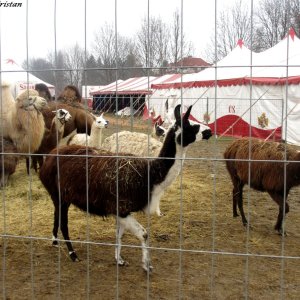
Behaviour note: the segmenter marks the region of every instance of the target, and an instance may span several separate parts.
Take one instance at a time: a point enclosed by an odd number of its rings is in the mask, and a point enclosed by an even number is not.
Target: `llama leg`
[[[158,203],[156,210],[157,217],[158,216],[163,216],[165,215],[161,212],[159,204]]]
[[[52,245],[56,247],[58,246],[57,236],[58,236],[59,219],[59,208],[57,207],[55,207],[54,216],[54,222],[53,229],[52,233],[53,233],[52,241]]]
[[[29,175],[30,171],[30,164],[31,166],[30,158],[28,157],[26,157],[26,167],[27,175]]]
[[[237,206],[238,206],[241,216],[243,225],[246,226],[247,224],[248,223],[244,213],[243,206],[243,186],[244,186],[240,181],[234,183],[233,194],[233,215],[234,217],[238,216],[237,210]]]
[[[35,156],[36,157],[32,157],[31,162],[32,160],[32,166],[36,173],[37,171],[37,157]]]
[[[239,181],[237,179],[233,178],[232,180],[233,184],[232,196],[233,202],[233,217],[236,217],[240,215],[237,212],[237,205],[240,191],[239,188]]]
[[[61,207],[61,223],[60,225],[62,234],[66,243],[69,253],[69,255],[73,262],[74,261],[79,261],[77,255],[74,250],[71,242],[69,237],[68,224],[68,213],[69,205],[63,204]]]
[[[124,225],[125,229],[127,229],[133,234],[141,241],[142,249],[142,266],[145,271],[151,271],[153,268],[150,261],[149,252],[147,248],[146,249],[146,244],[148,237],[147,231],[146,231],[144,227],[139,224],[131,215],[129,215],[125,218],[119,218],[121,223],[125,224]]]
[[[39,170],[42,166],[44,161],[44,157],[43,156],[39,156],[37,157],[37,161],[39,168]]]
[[[283,229],[282,227],[283,217],[284,216],[283,213],[284,209],[283,208],[284,203],[283,199],[284,199],[283,195],[280,194],[275,192],[269,192],[269,193],[272,198],[279,206],[279,211],[276,224],[275,225],[274,229],[278,231],[279,233],[283,235],[286,234]],[[285,213],[286,215],[289,211],[289,206],[286,198],[285,205]]]
[[[119,225],[117,231],[117,243],[115,251],[115,258],[118,265],[124,265],[128,263],[124,261],[120,254],[121,253],[122,239],[121,241],[124,232],[125,230],[125,226],[124,222],[120,222],[121,218],[119,218]]]

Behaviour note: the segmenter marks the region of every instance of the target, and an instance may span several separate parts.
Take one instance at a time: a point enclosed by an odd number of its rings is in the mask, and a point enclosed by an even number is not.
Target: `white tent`
[[[47,85],[52,96],[54,96],[55,92],[55,87],[49,83],[45,82],[37,77],[26,71],[12,59],[5,59],[1,64],[1,80],[11,83],[11,89],[14,97],[16,97],[19,93],[28,88],[34,89],[36,83],[43,83]]]
[[[152,108],[165,119],[169,113],[166,108],[171,111],[178,102],[186,106],[194,103],[193,116],[196,120],[207,122],[217,135],[240,136],[253,136],[265,139],[270,138],[277,140],[282,138],[293,144],[300,144],[300,134],[298,130],[300,118],[300,108],[299,104],[300,94],[300,41],[291,29],[288,36],[272,48],[260,53],[255,53],[246,48],[240,41],[230,54],[210,68],[195,74],[181,77],[181,81],[151,86],[155,91],[149,100],[149,108]]]

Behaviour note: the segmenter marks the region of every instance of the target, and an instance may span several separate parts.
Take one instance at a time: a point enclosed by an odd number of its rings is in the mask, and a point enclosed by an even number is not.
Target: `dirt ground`
[[[154,216],[148,217],[142,213],[134,214],[141,224],[148,229],[150,253],[154,269],[152,274],[145,273],[141,266],[141,251],[139,241],[129,233],[124,235],[122,253],[129,265],[122,267],[115,265],[114,252],[116,240],[114,218],[110,217],[104,220],[100,217],[90,216],[72,206],[69,213],[69,225],[70,235],[81,262],[73,262],[69,259],[67,249],[63,241],[58,248],[52,247],[53,204],[34,171],[30,176],[26,175],[24,161],[20,162],[17,171],[12,177],[8,186],[2,190],[0,212],[1,253],[0,290],[3,299],[157,299],[300,299],[300,287],[300,210],[299,187],[293,189],[289,196],[290,212],[286,219],[287,237],[281,237],[273,229],[277,217],[278,207],[267,194],[245,189],[245,208],[252,229],[245,229],[242,225],[241,218],[232,218],[231,183],[221,156],[230,140],[212,138],[207,142],[201,141],[192,145],[188,152],[181,175],[166,192],[161,201],[162,217]],[[128,126],[128,122],[123,120],[117,125]],[[108,135],[116,128],[112,125],[106,134]],[[140,127],[136,124],[135,129]]]

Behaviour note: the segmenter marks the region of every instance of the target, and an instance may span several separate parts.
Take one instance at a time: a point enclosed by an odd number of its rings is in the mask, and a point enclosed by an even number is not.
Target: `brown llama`
[[[63,109],[67,110],[70,114],[72,118],[70,121],[65,124],[64,133],[63,138],[69,135],[75,131],[78,133],[85,133],[90,134],[91,129],[94,119],[90,112],[85,109],[80,103],[68,104],[60,102],[52,101],[47,104],[49,105],[42,111],[44,117],[45,123],[46,128],[50,129],[52,121],[55,116],[55,111],[59,109]]]
[[[63,102],[67,104],[77,103],[81,103],[82,99],[82,97],[77,87],[73,85],[67,85],[58,97],[57,100]]]
[[[57,245],[57,237],[59,225],[68,248],[70,257],[74,261],[78,260],[69,237],[68,222],[68,207],[73,204],[82,210],[100,216],[114,215],[117,219],[117,228],[118,243],[114,253],[116,261],[120,266],[126,263],[121,256],[121,241],[124,231],[128,230],[140,240],[142,248],[142,266],[145,271],[151,271],[152,267],[147,247],[148,235],[145,229],[131,214],[132,212],[143,211],[148,214],[154,213],[166,188],[173,182],[181,168],[188,146],[194,142],[198,134],[204,139],[208,139],[211,135],[211,130],[206,128],[202,131],[201,125],[191,125],[188,119],[192,107],[190,106],[185,114],[181,119],[180,104],[174,110],[176,123],[168,129],[163,146],[158,157],[152,160],[121,154],[123,157],[117,157],[112,153],[78,145],[72,145],[54,149],[46,159],[39,173],[42,182],[52,199],[54,207],[53,245]],[[60,181],[56,180],[59,173]]]
[[[48,101],[52,101],[52,97],[50,92],[49,89],[46,84],[42,83],[39,83],[35,85],[35,90],[37,90],[39,94],[40,97],[42,97]]]
[[[271,197],[279,206],[279,211],[275,228],[279,233],[284,234],[282,226],[283,216],[289,212],[289,206],[287,202],[288,195],[291,188],[300,184],[300,152],[285,144],[268,141],[267,142],[256,139],[250,139],[247,138],[235,140],[232,144],[228,146],[224,153],[224,157],[226,160],[226,166],[233,184],[233,216],[238,217],[237,206],[239,209],[243,224],[247,226],[247,220],[244,213],[243,206],[243,189],[244,185],[250,183],[250,187],[258,191],[267,192]]]
[[[11,175],[15,172],[19,157],[17,153],[17,149],[13,143],[9,138],[2,138],[4,139],[0,139],[1,158],[0,183],[0,188],[1,188],[7,185],[10,175]]]

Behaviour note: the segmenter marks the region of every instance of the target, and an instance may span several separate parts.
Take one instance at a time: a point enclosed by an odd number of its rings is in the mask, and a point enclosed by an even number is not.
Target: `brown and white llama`
[[[285,144],[268,141],[263,141],[256,139],[245,138],[236,140],[228,146],[224,153],[224,157],[226,160],[226,166],[233,184],[233,216],[238,217],[237,206],[239,209],[243,224],[247,225],[247,220],[244,213],[243,204],[243,186],[250,183],[250,187],[258,191],[267,192],[271,197],[279,206],[279,211],[275,228],[279,233],[284,234],[282,225],[284,214],[289,213],[289,206],[287,202],[288,195],[291,188],[300,184],[300,152]]]
[[[59,142],[63,138],[65,124],[71,120],[72,118],[70,114],[67,110],[63,109],[59,109],[55,112],[55,117],[53,118],[52,123],[50,129],[46,128],[42,142],[38,150],[34,154],[34,158],[32,162],[34,170],[37,171],[38,165],[41,167],[43,163],[44,155],[50,152],[50,151],[58,146]],[[29,159],[27,159],[27,171],[29,174],[29,165],[30,167]]]
[[[74,132],[77,133],[85,133],[90,134],[91,129],[94,119],[90,112],[85,109],[84,106],[79,103],[68,104],[60,102],[50,101],[47,106],[42,112],[44,117],[45,123],[46,128],[50,129],[52,121],[55,116],[54,111],[61,109],[65,109],[71,114],[72,118],[70,121],[65,124],[64,133],[63,137],[68,136]]]
[[[119,158],[113,153],[75,145],[54,149],[44,162],[39,175],[42,182],[52,199],[55,209],[54,213],[53,244],[57,246],[57,237],[59,225],[68,248],[70,257],[74,261],[78,260],[69,237],[68,222],[68,210],[71,203],[89,213],[101,216],[115,215],[117,219],[117,228],[118,243],[115,253],[115,259],[119,265],[124,265],[125,261],[121,258],[121,241],[124,231],[128,230],[140,240],[142,247],[142,268],[150,272],[152,268],[147,247],[148,235],[146,230],[131,214],[132,212],[143,211],[148,214],[153,214],[165,190],[177,176],[189,145],[196,141],[199,130],[202,139],[208,139],[211,135],[211,130],[206,128],[202,131],[201,125],[191,125],[188,119],[192,106],[189,107],[185,115],[181,117],[179,104],[174,111],[176,121],[173,126],[168,129],[163,146],[158,157],[152,160],[125,155]],[[59,172],[60,180],[56,180]]]

